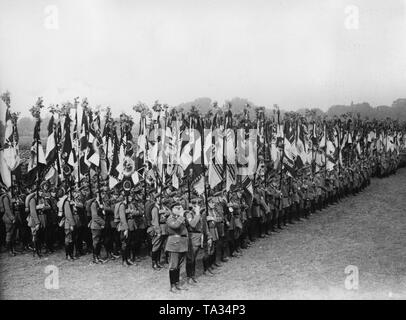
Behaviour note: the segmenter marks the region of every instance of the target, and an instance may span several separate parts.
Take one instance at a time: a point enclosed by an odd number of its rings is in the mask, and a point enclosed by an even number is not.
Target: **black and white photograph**
[[[152,313],[163,316],[195,317],[215,315],[242,316],[253,310],[248,302],[261,300],[406,300],[406,0],[232,0],[68,0],[0,0],[0,300],[162,300]]]

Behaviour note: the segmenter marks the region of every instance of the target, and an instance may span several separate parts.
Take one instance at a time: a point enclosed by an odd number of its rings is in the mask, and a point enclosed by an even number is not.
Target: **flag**
[[[118,184],[122,178],[122,166],[120,169],[119,164],[119,156],[120,144],[119,139],[118,139],[116,130],[113,130],[112,135],[113,147],[114,145],[113,152],[113,156],[110,168],[109,175],[109,186],[111,189],[115,187],[114,186]]]
[[[93,119],[93,112],[89,112],[89,128],[88,149],[88,153],[86,158],[93,166],[98,167],[100,166],[100,149],[102,145],[102,142],[100,134],[100,117],[98,111]]]
[[[291,122],[287,121],[284,127],[284,144],[283,169],[285,173],[294,178],[296,174],[295,169],[295,165],[297,156],[297,152],[295,142],[295,128]]]
[[[16,169],[20,162],[18,140],[19,140],[16,119],[15,117],[14,121],[10,111],[10,108],[8,105],[6,110],[5,127],[5,135],[4,133],[5,140],[3,154],[4,160],[7,166],[9,171],[12,171]]]
[[[69,165],[70,168],[73,169],[73,156],[71,155],[73,151],[72,139],[71,130],[71,122],[70,115],[66,113],[65,117],[64,126],[64,139],[62,148],[61,153],[61,159],[64,165]]]
[[[188,123],[184,123],[185,127],[182,133],[182,139],[181,141],[179,162],[184,172],[190,171],[189,170],[193,160],[193,156],[194,136],[194,128],[191,127],[191,121]]]
[[[34,140],[31,147],[30,159],[28,165],[28,173],[33,174],[35,170],[40,170],[43,166],[41,165],[46,165],[46,160],[45,156],[41,142],[39,133],[40,127],[40,121],[41,120],[37,119],[35,124],[33,138]],[[38,150],[38,164],[37,161],[37,148]]]
[[[54,131],[55,125],[54,115],[52,114],[50,121],[49,119],[48,130],[48,136],[46,146],[46,150],[45,155],[47,164],[53,164],[56,159],[57,155],[56,143],[55,142],[56,138],[55,129]]]
[[[203,130],[202,125],[200,119],[196,119],[194,126],[196,130],[194,131],[194,135],[193,141],[194,139],[193,158],[191,168],[192,168],[192,172],[191,185],[200,196],[204,191],[204,169],[203,165],[204,157],[202,158],[203,151],[204,145],[202,134]]]
[[[89,135],[89,125],[87,113],[85,107],[82,112],[81,127],[79,143],[80,148],[79,153],[79,162],[80,174],[82,175],[86,175],[89,171],[90,163],[87,159],[88,150],[88,146],[89,142],[88,143]]]
[[[211,152],[211,160],[208,166],[208,181],[212,190],[223,180],[224,169],[223,171],[223,131],[219,128],[212,129],[211,136],[212,141],[211,142],[212,147]],[[216,123],[216,121],[213,122]]]
[[[298,121],[297,124],[296,136],[295,139],[297,153],[296,162],[295,160],[296,169],[299,170],[303,168],[305,164],[309,164],[310,162],[307,156],[306,143],[306,135],[307,137],[306,127],[302,122]]]
[[[326,138],[327,139],[326,146],[326,167],[327,171],[329,171],[333,170],[335,165],[336,165],[338,158],[338,139],[336,130],[333,127],[333,132],[329,131]]]
[[[235,149],[236,151],[235,144],[235,134],[233,129],[229,128],[228,127],[225,131],[226,137],[226,148],[225,152],[226,160],[226,191],[230,191],[232,184],[233,186],[236,182],[236,177],[237,171],[236,160]]]

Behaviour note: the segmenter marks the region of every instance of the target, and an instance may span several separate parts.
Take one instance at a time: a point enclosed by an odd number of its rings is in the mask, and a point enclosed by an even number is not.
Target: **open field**
[[[371,186],[355,197],[350,197],[339,203],[311,216],[309,220],[297,223],[282,232],[258,241],[239,258],[234,258],[222,266],[214,277],[199,276],[199,284],[180,294],[169,294],[168,270],[154,271],[150,268],[150,260],[146,257],[138,266],[122,267],[120,262],[112,262],[102,265],[90,265],[91,255],[86,256],[75,262],[66,262],[62,251],[42,259],[34,258],[28,253],[11,258],[4,252],[0,258],[0,287],[2,299],[209,299],[367,299],[406,299],[406,169],[402,168],[395,176],[383,179],[373,179]],[[56,290],[46,290],[44,284],[46,266],[53,264],[59,267],[60,288]],[[359,290],[347,290],[344,285],[346,276],[345,269],[350,264],[359,269]],[[201,260],[197,273],[201,274]]]

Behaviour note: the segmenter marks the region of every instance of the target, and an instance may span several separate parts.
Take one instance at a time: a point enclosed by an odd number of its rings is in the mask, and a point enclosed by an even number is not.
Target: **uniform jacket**
[[[2,203],[4,210],[3,220],[5,224],[13,224],[15,221],[15,217],[14,213],[12,209],[12,203],[10,198],[8,194],[5,194],[4,196],[3,194],[1,199],[3,203]]]
[[[189,244],[188,235],[188,231],[186,225],[185,218],[181,216],[177,216],[172,214],[167,218],[166,222],[168,229],[168,237],[165,249],[165,251],[182,253],[188,251],[188,242]]]
[[[90,228],[94,230],[99,230],[103,229],[105,225],[105,221],[99,214],[99,206],[97,202],[98,201],[93,201],[93,202],[90,207],[91,215],[91,219]]]
[[[71,206],[69,200],[65,199],[63,206],[63,209],[65,217],[65,230],[69,230],[71,227],[75,227],[76,226],[76,222],[74,218]]]
[[[124,202],[120,202],[115,205],[118,206],[118,210],[115,211],[118,213],[119,218],[119,222],[117,226],[117,230],[120,231],[125,231],[129,229],[127,221],[126,212],[125,212],[126,210]]]
[[[36,198],[35,196],[31,198],[29,202],[29,218],[30,220],[28,224],[29,227],[35,227],[40,224],[40,220],[39,220],[37,211],[36,206]]]

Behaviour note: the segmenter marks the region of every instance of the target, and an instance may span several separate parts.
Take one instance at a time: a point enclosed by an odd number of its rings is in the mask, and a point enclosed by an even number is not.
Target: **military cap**
[[[171,201],[170,205],[169,203],[169,208],[172,209],[174,208],[172,207],[178,206],[182,206],[181,202],[179,201]]]
[[[202,199],[199,197],[195,197],[191,199],[191,203],[202,202]]]

